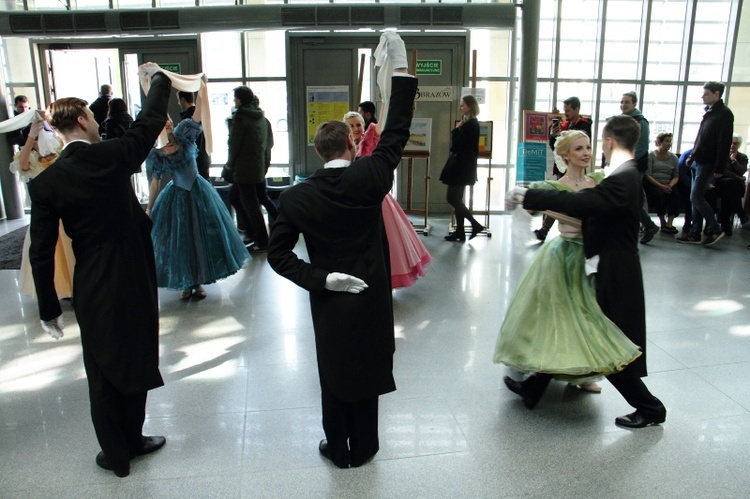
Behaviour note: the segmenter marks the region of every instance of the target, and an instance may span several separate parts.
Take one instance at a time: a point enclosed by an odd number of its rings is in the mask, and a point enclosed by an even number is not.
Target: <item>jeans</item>
[[[706,224],[705,231],[708,234],[715,234],[721,231],[720,227],[716,219],[714,212],[706,199],[706,192],[710,183],[713,179],[713,169],[707,165],[702,165],[695,161],[691,167],[693,178],[693,182],[690,197],[692,205],[692,212],[693,222],[690,232],[693,236],[700,237],[702,227],[704,219]]]

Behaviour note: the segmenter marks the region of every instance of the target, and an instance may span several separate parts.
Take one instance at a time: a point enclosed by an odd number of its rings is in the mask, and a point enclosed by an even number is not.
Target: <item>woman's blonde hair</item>
[[[461,100],[470,108],[470,113],[467,119],[476,118],[480,112],[479,105],[477,100],[475,96],[470,94],[462,96]]]
[[[554,150],[554,157],[558,170],[563,173],[567,172],[568,165],[562,156],[569,153],[572,142],[580,138],[586,138],[590,140],[587,134],[579,130],[567,130],[560,133],[556,140]]]

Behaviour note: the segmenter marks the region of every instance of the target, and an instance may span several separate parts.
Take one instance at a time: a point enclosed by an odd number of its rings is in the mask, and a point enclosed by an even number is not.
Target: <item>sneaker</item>
[[[700,238],[689,233],[682,236],[676,237],[675,239],[678,243],[689,244],[701,244],[701,242]]]
[[[705,234],[705,235],[701,243],[702,245],[706,246],[710,246],[714,244],[724,236],[724,232],[723,231],[719,231],[719,232],[712,234]]]
[[[659,228],[655,224],[650,227],[645,227],[642,233],[640,241],[641,244],[645,244],[649,242],[653,239],[654,235],[659,232]]]

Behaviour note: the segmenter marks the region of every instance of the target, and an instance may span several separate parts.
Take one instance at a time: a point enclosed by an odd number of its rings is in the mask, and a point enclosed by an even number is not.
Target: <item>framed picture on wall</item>
[[[549,118],[548,113],[524,110],[524,135],[523,142],[545,142],[548,140]]]
[[[410,137],[405,147],[405,151],[412,152],[429,152],[431,143],[431,130],[432,118],[413,118],[411,123],[410,132]]]

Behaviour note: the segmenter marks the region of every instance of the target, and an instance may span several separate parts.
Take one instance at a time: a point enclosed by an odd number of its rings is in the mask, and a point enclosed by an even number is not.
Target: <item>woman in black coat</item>
[[[444,238],[449,241],[466,241],[464,222],[467,218],[473,227],[469,239],[474,238],[478,233],[485,229],[472,215],[470,211],[463,202],[464,195],[466,186],[473,185],[477,179],[477,163],[479,144],[479,124],[476,117],[479,113],[479,107],[476,98],[472,95],[466,95],[462,97],[459,109],[463,119],[451,132],[451,153],[440,176],[440,181],[447,185],[447,202],[454,208],[456,220],[456,230]]]
[[[133,118],[128,112],[127,105],[123,99],[118,98],[114,98],[109,101],[109,108],[107,117],[99,128],[105,130],[102,139],[107,140],[122,137],[129,128],[133,122]]]

